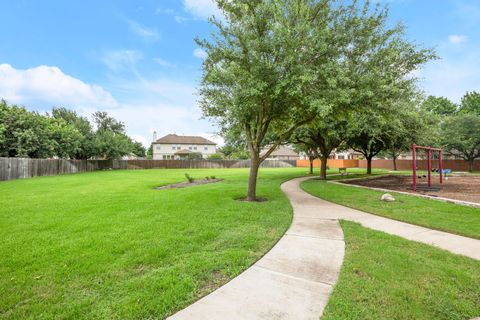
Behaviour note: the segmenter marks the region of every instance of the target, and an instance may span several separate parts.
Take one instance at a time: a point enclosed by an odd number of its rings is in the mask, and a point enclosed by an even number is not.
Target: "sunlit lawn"
[[[475,260],[453,254],[436,248],[365,228],[353,222],[341,221],[346,244],[346,252],[339,279],[330,298],[323,317],[324,320],[375,319],[429,319],[434,320],[471,319],[480,315],[480,262]]]
[[[392,192],[397,201],[393,202],[389,202],[379,201],[384,192],[345,185],[334,184],[323,181],[312,179],[302,183],[301,187],[306,191],[313,195],[329,201],[367,212],[410,223],[480,239],[480,209],[416,197]],[[328,178],[331,180],[336,180],[365,177],[365,173],[357,170],[347,176],[332,176]],[[378,171],[374,174],[383,174],[385,171]]]
[[[184,307],[224,283],[244,270],[268,250],[291,224],[292,210],[287,199],[280,190],[280,182],[306,173],[306,169],[261,169],[258,194],[269,199],[264,203],[250,203],[233,200],[245,195],[248,169],[183,170],[150,170],[110,171],[0,182],[0,318],[16,319],[35,318],[50,319],[54,318],[89,319],[163,318]],[[154,190],[154,186],[183,181],[186,171],[196,179],[211,175],[225,179],[223,182],[172,190]]]

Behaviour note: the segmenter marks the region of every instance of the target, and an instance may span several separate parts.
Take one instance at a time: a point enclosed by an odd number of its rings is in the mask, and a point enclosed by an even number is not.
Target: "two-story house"
[[[156,140],[155,133],[154,134],[154,140],[152,144],[153,152],[153,160],[166,160],[190,158],[194,154],[201,154],[202,158],[208,158],[209,155],[216,153],[216,143],[213,142],[205,138],[198,136],[184,136],[173,134],[169,134]]]

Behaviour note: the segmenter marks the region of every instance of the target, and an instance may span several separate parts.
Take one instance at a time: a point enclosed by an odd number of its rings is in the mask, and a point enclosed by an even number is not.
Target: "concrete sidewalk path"
[[[344,255],[343,232],[337,220],[342,219],[356,222],[366,227],[402,237],[411,240],[428,244],[459,254],[480,260],[480,240],[468,238],[413,225],[381,217],[328,202],[308,194],[300,188],[300,183],[312,177],[303,177],[284,182],[281,187],[293,206],[294,215],[291,227],[275,246],[262,258],[251,267],[225,285],[169,318],[169,319],[228,320],[247,319],[297,319],[319,319],[337,280]]]
[[[303,204],[296,200],[293,186],[298,184],[293,180],[283,184],[282,189],[290,200],[294,210],[294,215],[291,227],[273,248],[250,268],[220,288],[172,316],[168,319],[225,320],[249,319],[290,320],[319,319],[337,280],[343,259],[344,253],[343,233],[337,219],[322,219],[322,210],[316,210],[308,215],[304,215]]]
[[[304,191],[300,187],[300,183],[310,178],[309,176],[288,181],[284,184],[284,188],[293,204],[297,204],[296,217],[318,217],[319,215],[324,219],[341,219],[353,221],[358,223],[365,227],[401,237],[407,239],[431,245],[451,252],[452,253],[466,256],[480,261],[480,240],[475,239],[435,230],[378,216],[332,203],[313,196]]]

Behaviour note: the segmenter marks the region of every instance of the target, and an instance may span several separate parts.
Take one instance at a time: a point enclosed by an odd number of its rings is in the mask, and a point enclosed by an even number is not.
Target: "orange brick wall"
[[[357,168],[358,166],[358,160],[346,160],[332,159],[328,159],[327,164],[328,168]],[[296,165],[298,167],[309,167],[310,163],[308,159],[306,160],[297,160]],[[320,167],[321,162],[319,159],[315,159],[313,165],[315,167]]]
[[[367,168],[367,160],[346,160],[330,159],[326,162],[329,168]],[[468,171],[468,162],[461,160],[443,160],[443,167],[446,169],[451,169],[454,171]],[[380,159],[381,160],[372,160],[372,168],[393,170],[393,161]],[[397,160],[397,170],[412,170],[412,160]],[[296,167],[309,167],[309,160],[296,160]],[[417,160],[417,165],[420,170],[425,170],[427,166],[427,160]],[[475,160],[474,171],[480,171],[480,160]],[[316,159],[313,164],[315,168],[320,167],[321,160]],[[432,160],[432,168],[438,168],[438,160]]]

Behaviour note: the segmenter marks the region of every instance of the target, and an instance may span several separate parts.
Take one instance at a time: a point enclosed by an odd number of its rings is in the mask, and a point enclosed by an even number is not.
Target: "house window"
[[[172,146],[172,150],[176,150],[176,147],[174,146]]]
[[[156,147],[156,150],[160,150],[161,148],[160,144],[159,146],[158,144]]]
[[[194,146],[194,150],[197,150],[197,148],[198,147]]]
[[[192,146],[189,146],[189,150],[192,150]]]
[[[163,160],[167,159],[166,158],[166,155],[163,155]]]
[[[208,146],[205,146],[204,149],[206,152],[208,150]]]

